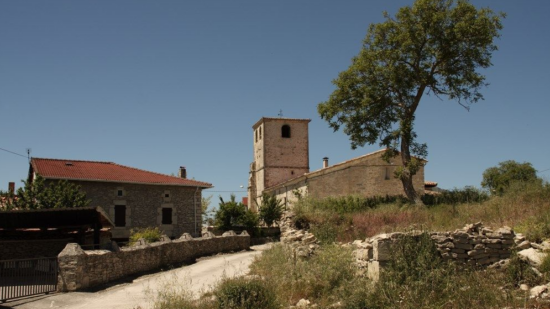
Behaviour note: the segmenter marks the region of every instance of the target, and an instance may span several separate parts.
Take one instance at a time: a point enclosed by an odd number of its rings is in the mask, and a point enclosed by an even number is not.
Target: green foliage
[[[534,286],[542,283],[543,278],[538,276],[527,262],[522,260],[517,254],[517,252],[513,252],[510,258],[508,266],[506,269],[506,278],[507,282],[511,284],[515,287],[519,287],[520,284],[527,284],[531,286]]]
[[[241,217],[240,217],[238,222],[247,230],[249,234],[253,236],[258,234],[259,218],[258,214],[255,212],[247,209]]]
[[[271,287],[264,281],[259,279],[235,278],[231,279],[224,279],[216,288],[213,294],[217,297],[218,308],[223,309],[250,309],[263,308],[267,309],[276,308],[280,308],[276,295]]]
[[[206,197],[201,197],[201,204],[202,218],[202,222],[203,224],[207,224],[212,223],[211,214],[214,212],[212,211],[207,210],[210,206],[213,195],[210,195]]]
[[[56,182],[51,182],[46,185],[44,178],[37,174],[34,181],[23,181],[24,187],[17,189],[17,198],[11,208],[22,209],[42,209],[65,208],[71,208],[84,207],[90,204],[90,200],[86,199],[86,194],[82,192],[80,186],[69,182],[66,180],[60,180]]]
[[[250,234],[254,234],[259,224],[259,220],[258,215],[254,212],[246,209],[246,207],[241,202],[237,202],[235,195],[231,195],[230,200],[226,203],[221,196],[219,206],[219,207],[215,215],[215,225],[222,230],[229,230],[235,226],[244,226]]]
[[[261,204],[259,208],[259,215],[261,220],[268,226],[272,226],[274,222],[278,221],[281,219],[283,212],[283,206],[281,201],[274,196],[263,193],[261,200]]]
[[[226,203],[220,195],[220,200],[219,207],[215,215],[215,223],[217,227],[223,230],[229,230],[233,226],[240,224],[240,218],[244,215],[246,211],[246,207],[241,203],[236,201],[236,197],[232,194],[229,201]]]
[[[413,129],[416,109],[425,93],[454,100],[466,108],[483,98],[480,90],[487,85],[485,78],[477,69],[490,67],[492,52],[498,49],[492,41],[500,36],[502,14],[495,14],[489,9],[478,9],[466,1],[442,0],[416,0],[413,5],[401,8],[393,18],[384,13],[385,22],[370,25],[361,50],[347,70],[342,72],[333,82],[336,88],[327,101],[318,105],[318,113],[335,131],[344,126],[343,132],[350,136],[352,148],[377,143],[390,150],[387,154],[386,160],[399,153],[404,164],[398,175],[410,200],[418,203],[412,184],[412,177],[419,168],[419,163],[411,154],[421,158],[427,156],[427,146],[416,141],[417,136]]]
[[[141,238],[145,239],[148,243],[158,242],[163,234],[158,227],[146,227],[148,228],[132,229],[131,231],[129,239],[129,245],[133,245],[135,243]]]
[[[531,163],[526,162],[522,163],[519,163],[513,160],[507,160],[509,161],[500,162],[498,166],[486,169],[483,174],[483,179],[481,183],[482,187],[486,188],[493,194],[501,195],[513,185],[517,183],[540,182],[542,181],[536,174],[536,170],[532,167]]]
[[[441,191],[436,195],[424,195],[422,199],[425,205],[430,205],[432,206],[444,204],[454,205],[466,203],[481,203],[486,201],[490,198],[487,192],[470,186],[467,186],[463,188],[457,188],[450,190]]]

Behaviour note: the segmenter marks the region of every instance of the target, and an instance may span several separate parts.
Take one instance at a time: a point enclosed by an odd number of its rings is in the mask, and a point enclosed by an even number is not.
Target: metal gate
[[[57,257],[51,258],[41,258],[13,260],[6,260],[0,261],[0,301],[4,302],[8,299],[10,299],[38,294],[52,292],[57,289],[58,271]]]

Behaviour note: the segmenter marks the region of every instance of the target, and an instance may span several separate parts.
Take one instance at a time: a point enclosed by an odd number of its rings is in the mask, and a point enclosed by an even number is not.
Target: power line
[[[27,156],[11,151],[6,149],[0,148],[0,150],[16,155],[26,158],[27,158]]]
[[[538,173],[547,172],[545,171],[550,171],[550,168],[540,171],[538,171]]]

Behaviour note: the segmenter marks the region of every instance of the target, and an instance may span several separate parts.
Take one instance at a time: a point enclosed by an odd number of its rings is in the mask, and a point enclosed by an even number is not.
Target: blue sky
[[[381,148],[376,144],[351,151],[348,138],[343,132],[333,132],[317,113],[317,104],[326,100],[334,89],[331,80],[348,67],[352,57],[358,53],[369,24],[383,21],[382,10],[394,14],[399,7],[411,5],[413,1],[239,1],[0,1],[0,148],[22,154],[30,147],[34,157],[107,161],[167,174],[176,173],[180,165],[186,166],[190,177],[215,184],[210,194],[227,196],[231,192],[245,197],[249,165],[253,158],[251,126],[262,116],[276,117],[281,109],[285,118],[310,118],[310,170],[319,169],[325,155],[334,164]],[[550,131],[550,104],[547,92],[550,87],[548,52],[550,43],[550,1],[479,1],[471,3],[508,13],[493,61],[494,66],[483,72],[491,85],[483,91],[486,100],[474,105],[469,112],[454,102],[425,96],[417,113],[416,126],[419,141],[428,143],[428,164],[425,170],[426,180],[435,181],[443,188],[479,186],[483,170],[505,160],[530,161],[544,179],[550,177],[550,145],[547,136]],[[0,150],[0,190],[7,190],[8,181],[16,181],[18,188],[29,169],[26,158]]]

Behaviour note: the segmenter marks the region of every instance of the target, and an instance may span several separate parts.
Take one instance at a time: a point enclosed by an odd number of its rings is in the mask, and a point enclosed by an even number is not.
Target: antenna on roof
[[[26,148],[27,156],[29,163],[30,165],[30,154],[32,150],[31,148]]]
[[[282,118],[283,116],[283,114],[282,109],[281,109],[278,114],[278,116]]]

